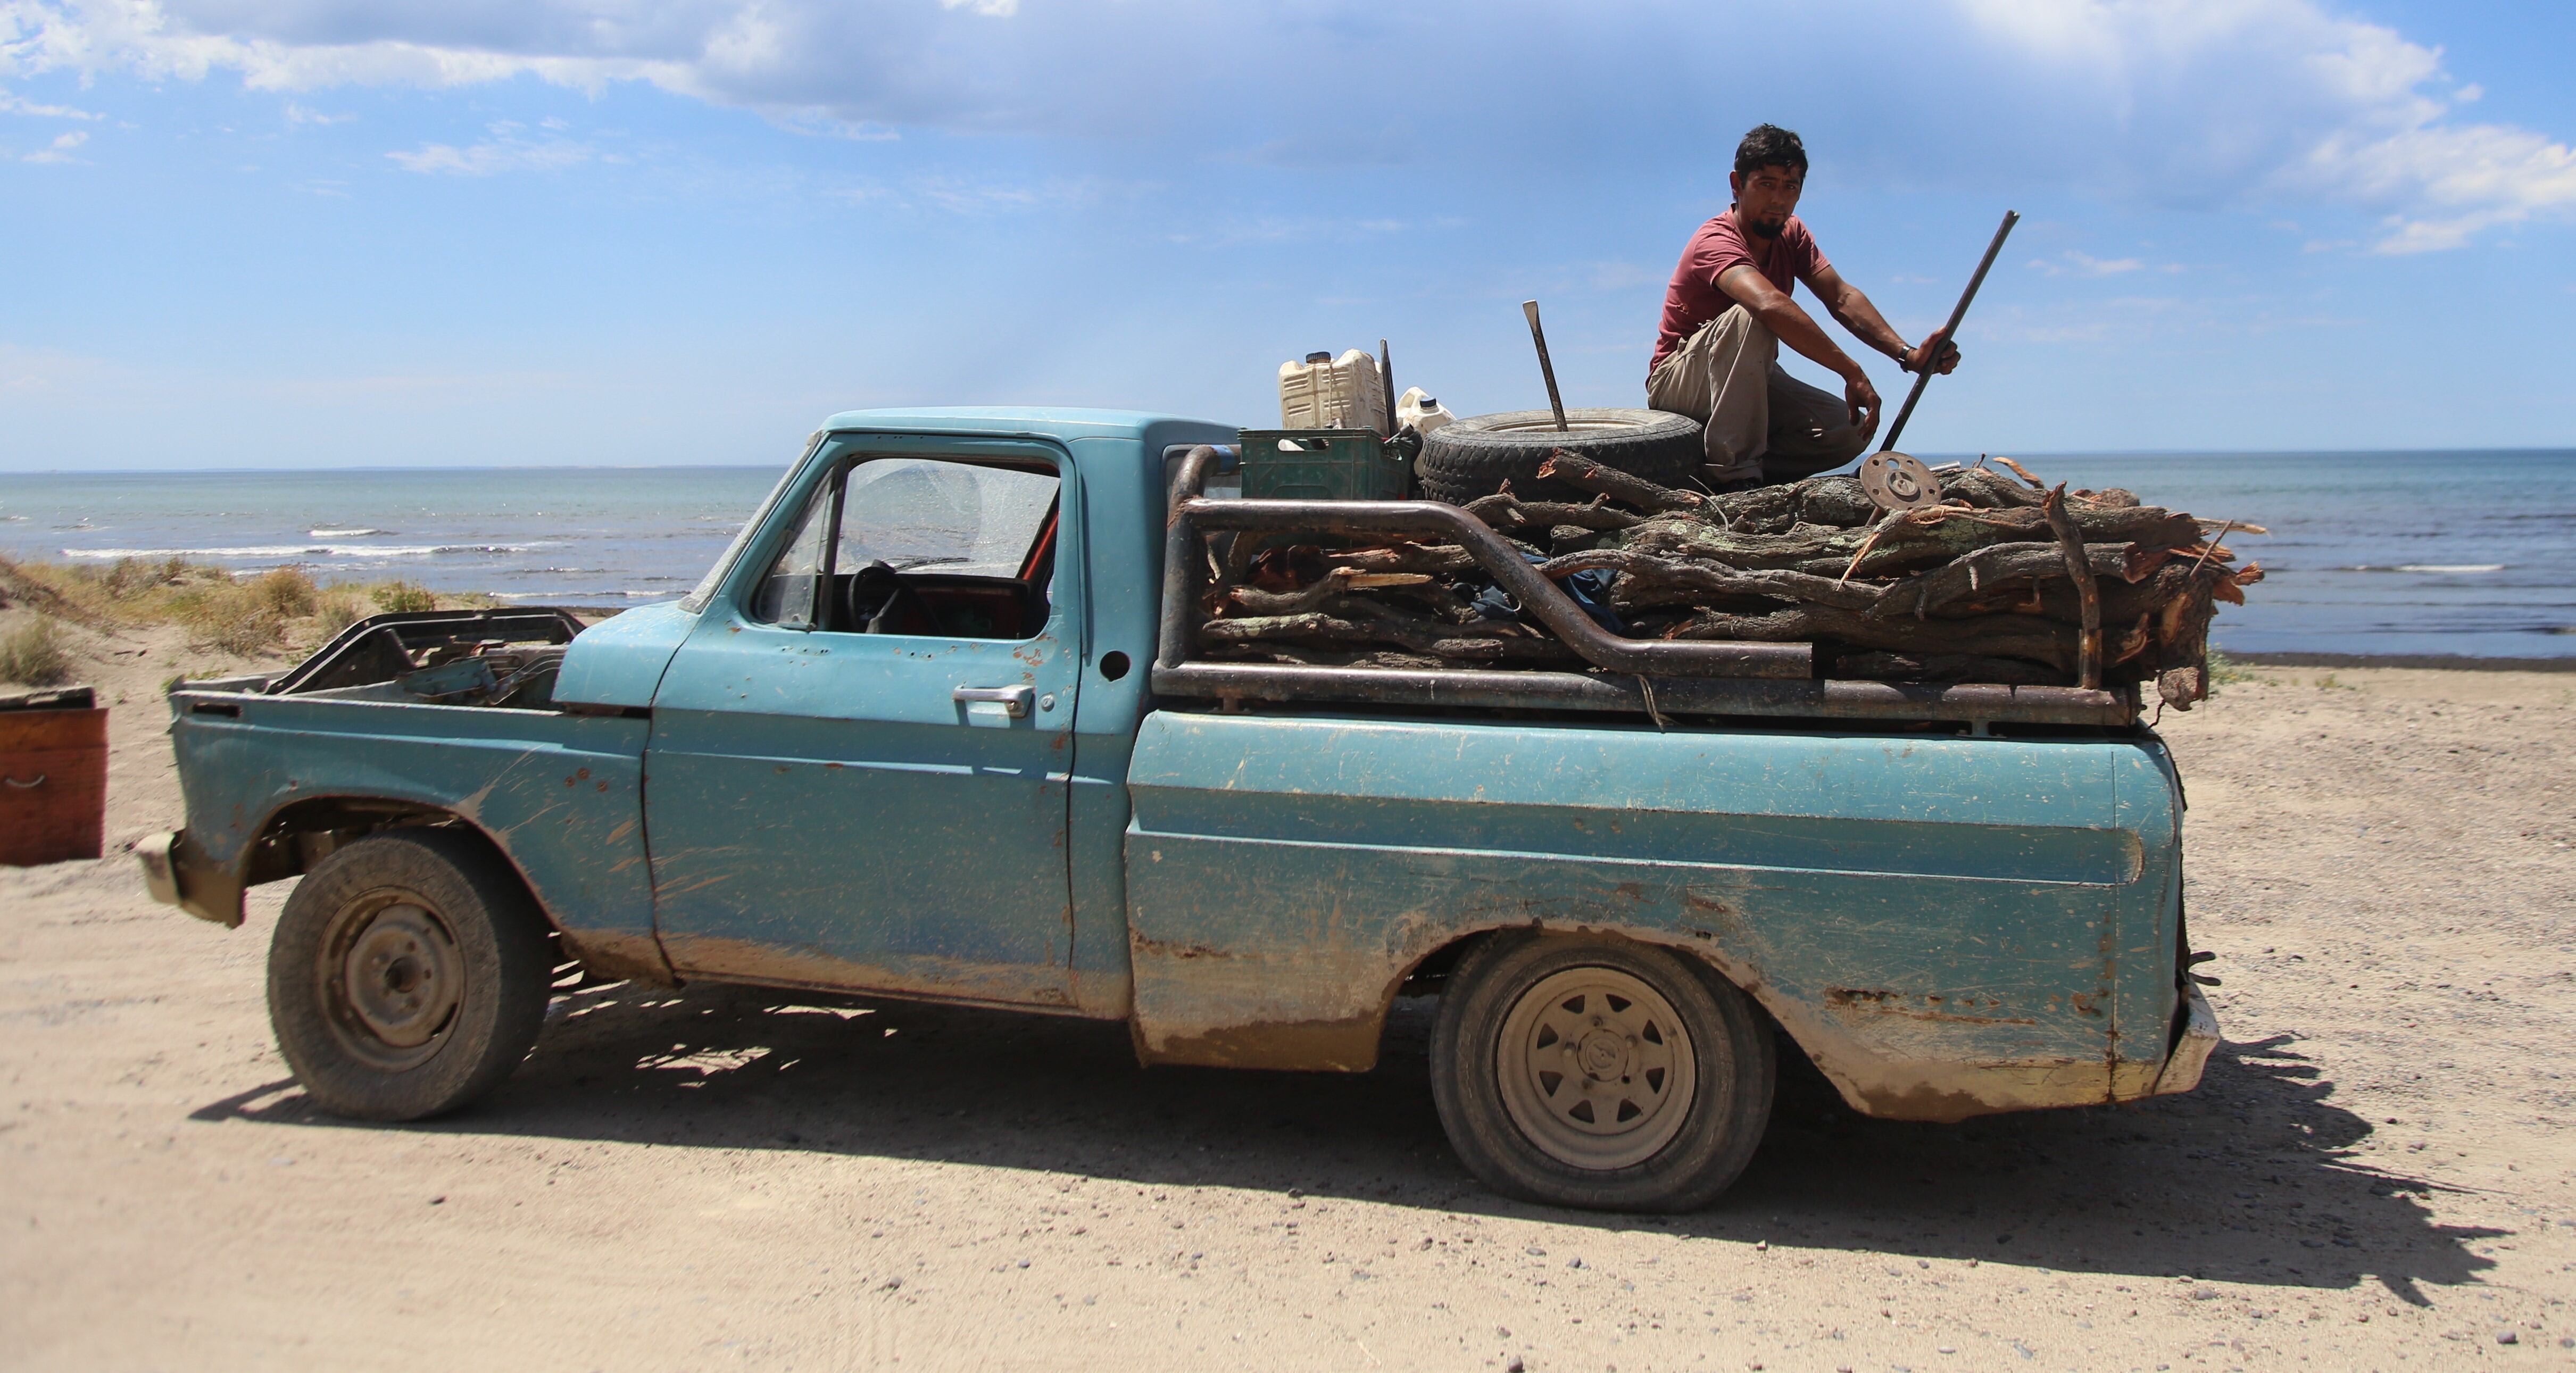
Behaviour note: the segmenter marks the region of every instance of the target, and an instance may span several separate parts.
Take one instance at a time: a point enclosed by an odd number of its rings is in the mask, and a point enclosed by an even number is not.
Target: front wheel
[[[1730,1185],[1749,1161],[1767,1125],[1776,1070],[1771,1037],[1744,995],[1700,961],[1625,940],[1516,935],[1494,939],[1472,951],[1453,974],[1435,1025],[1431,1065],[1435,1099],[1447,1136],[1467,1166],[1498,1192],[1541,1203],[1628,1211],[1686,1211],[1706,1205]]]
[[[418,1119],[454,1110],[495,1087],[525,1058],[537,1038],[551,991],[545,920],[506,863],[477,837],[458,830],[422,828],[385,833],[347,845],[316,866],[288,898],[271,943],[268,984],[271,1019],[282,1051],[300,1084],[322,1109],[347,1118],[394,1121]]]

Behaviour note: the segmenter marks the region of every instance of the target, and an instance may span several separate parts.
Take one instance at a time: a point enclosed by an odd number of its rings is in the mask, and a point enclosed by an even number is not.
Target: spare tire
[[[1703,462],[1702,424],[1681,414],[1630,408],[1584,408],[1567,410],[1568,432],[1557,431],[1552,411],[1505,412],[1458,419],[1425,435],[1418,468],[1422,496],[1458,505],[1499,491],[1507,480],[1515,494],[1529,499],[1584,500],[1589,495],[1558,481],[1540,482],[1536,472],[1550,454],[1561,448],[1662,485],[1688,485]]]

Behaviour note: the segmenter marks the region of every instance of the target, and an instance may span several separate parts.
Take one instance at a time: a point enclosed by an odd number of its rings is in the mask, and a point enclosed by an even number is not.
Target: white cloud
[[[2576,154],[2562,135],[2460,117],[2483,89],[2454,80],[2436,47],[2340,13],[2329,0],[1813,0],[1801,23],[1845,36],[1825,55],[1750,68],[1733,57],[1743,27],[1777,17],[1749,0],[1429,0],[1394,6],[1363,0],[1212,4],[1187,0],[730,0],[0,0],[0,79],[54,72],[190,81],[230,72],[253,90],[298,93],[336,86],[460,87],[524,76],[587,93],[634,81],[815,133],[872,138],[919,130],[1036,135],[1319,175],[1393,165],[1529,174],[1553,163],[1672,167],[1707,160],[1756,116],[1795,120],[1839,175],[1896,184],[2074,187],[2109,199],[2183,206],[2340,207],[2382,219],[2380,252],[2454,247],[2489,229],[2576,214]],[[566,149],[432,144],[396,158],[416,170],[471,171],[574,162]]]
[[[2407,205],[2409,209],[2389,217],[2387,235],[2374,246],[2381,253],[2408,253],[2460,247],[2484,227],[2519,224],[2540,214],[2562,214],[2576,204],[2576,149],[2525,131],[2492,125],[2412,128],[2378,140],[2335,138],[2320,144],[2290,178],[2353,188],[2366,203]]]
[[[2145,270],[2153,270],[2166,273],[2179,273],[2186,269],[2179,263],[2151,264],[2137,256],[2108,259],[2096,258],[2077,250],[2069,249],[2061,252],[2057,259],[2033,259],[2031,266],[2050,276],[2074,275],[2088,277],[2109,277]]]
[[[72,153],[87,141],[89,135],[83,131],[72,131],[57,136],[46,149],[24,155],[21,160],[31,163],[64,163],[76,161]]]
[[[415,173],[482,176],[509,171],[557,171],[594,160],[598,155],[590,146],[559,137],[536,141],[520,138],[521,125],[504,121],[489,126],[489,139],[462,148],[445,144],[425,144],[417,150],[388,152],[386,156],[404,169]]]
[[[2377,252],[2410,252],[2461,246],[2482,228],[2576,213],[2576,152],[2563,140],[2506,125],[2456,123],[2453,111],[2485,94],[2478,84],[2451,87],[2439,53],[2383,26],[2337,16],[2315,0],[1961,0],[1997,41],[2029,51],[2066,76],[2104,93],[2088,120],[2079,111],[2075,126],[2087,138],[2159,144],[2172,150],[2166,159],[2133,159],[2124,170],[2157,172],[2186,194],[2202,188],[2218,199],[2339,203],[2382,212],[2387,222]]]
[[[47,118],[60,118],[93,121],[104,119],[103,115],[64,105],[36,103],[0,90],[0,112]]]

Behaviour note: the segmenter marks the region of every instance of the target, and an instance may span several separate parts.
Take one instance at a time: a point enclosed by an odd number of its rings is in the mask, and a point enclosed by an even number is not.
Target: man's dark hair
[[[1745,135],[1735,155],[1734,170],[1739,175],[1750,176],[1760,168],[1774,165],[1791,167],[1803,178],[1808,170],[1808,161],[1802,142],[1796,133],[1768,123],[1755,126]]]

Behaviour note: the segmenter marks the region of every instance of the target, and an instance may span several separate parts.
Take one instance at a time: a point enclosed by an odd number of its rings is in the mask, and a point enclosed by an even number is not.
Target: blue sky
[[[1254,1],[1250,0],[447,0],[0,0],[0,470],[278,465],[779,462],[823,414],[864,405],[1021,402],[1133,406],[1265,424],[1281,359],[1392,339],[1398,376],[1467,413],[1545,403],[1516,304],[1540,297],[1569,404],[1638,404],[1665,278],[1695,224],[1721,208],[1734,139],[1764,118],[1802,130],[1816,163],[1803,212],[1828,254],[1911,338],[1938,323],[2005,207],[2026,216],[1962,335],[1966,366],[1934,385],[1905,446],[1927,452],[2576,446],[2565,377],[2576,356],[2576,6],[2245,0],[1832,0],[1790,7],[1683,0]]]

